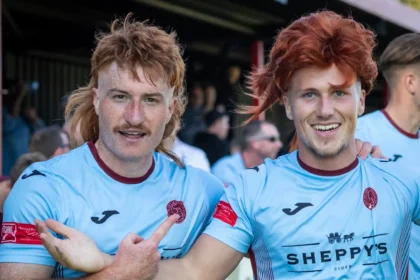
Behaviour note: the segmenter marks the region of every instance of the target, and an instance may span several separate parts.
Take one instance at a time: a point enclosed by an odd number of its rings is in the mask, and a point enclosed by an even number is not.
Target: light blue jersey
[[[111,171],[99,157],[94,144],[90,142],[66,154],[41,163],[35,163],[25,170],[11,192],[4,205],[4,213],[0,251],[0,262],[17,262],[55,266],[54,278],[70,278],[83,276],[83,273],[70,270],[56,263],[43,246],[34,224],[34,219],[44,220],[50,218],[83,232],[93,238],[101,251],[111,254],[116,254],[120,242],[129,232],[133,232],[147,239],[169,215],[176,213],[181,216],[158,247],[163,259],[181,257],[186,253],[209,222],[216,206],[223,192],[223,184],[210,173],[191,167],[181,168],[161,154],[154,153],[154,163],[145,176],[138,178],[125,178]]]
[[[385,111],[376,111],[358,119],[358,123],[356,131],[356,137],[364,141],[368,141],[375,145],[379,145],[384,155],[388,157],[391,160],[406,166],[411,166],[420,174],[420,144],[419,133],[415,134],[411,134],[404,131],[395,123]],[[420,280],[420,226],[413,225],[411,234],[410,257],[410,280]]]
[[[214,164],[211,169],[212,174],[216,176],[219,179],[226,185],[232,182],[233,179],[236,178],[239,173],[245,169],[246,169],[241,153],[235,153],[235,154],[228,156],[223,157]]]
[[[420,205],[419,201],[420,175],[411,173],[406,169],[402,170],[393,162],[381,162],[370,159],[365,161],[357,159],[348,167],[337,171],[323,171],[309,167],[298,159],[298,153],[295,152],[274,160],[267,159],[262,165],[242,172],[226,189],[212,221],[204,232],[242,253],[249,252],[253,266],[255,279],[320,279],[324,280],[339,279],[406,279],[409,259],[409,239],[412,221],[420,221]]]

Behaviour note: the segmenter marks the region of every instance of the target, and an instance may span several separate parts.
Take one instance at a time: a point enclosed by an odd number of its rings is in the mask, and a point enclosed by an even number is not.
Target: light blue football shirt
[[[101,251],[111,254],[116,254],[120,242],[129,232],[133,232],[147,239],[170,214],[176,213],[181,216],[160,244],[159,249],[163,259],[181,257],[186,253],[207,225],[222,194],[224,186],[219,180],[209,173],[193,167],[182,168],[159,153],[154,153],[154,163],[148,173],[140,178],[125,178],[111,171],[99,157],[94,144],[90,142],[66,154],[41,163],[35,163],[25,170],[11,192],[5,203],[0,251],[0,262],[17,262],[55,266],[54,278],[71,278],[83,276],[83,273],[73,271],[58,265],[42,245],[34,224],[34,219],[44,220],[50,218],[83,232],[93,238]]]
[[[246,169],[241,153],[235,153],[235,154],[224,157],[220,159],[212,166],[211,171],[213,175],[214,175],[226,185],[232,182],[237,176],[240,172]]]
[[[370,159],[365,161],[357,159],[347,168],[328,172],[311,168],[298,159],[298,153],[294,152],[274,160],[267,159],[260,167],[243,171],[232,184],[225,188],[225,193],[217,207],[213,220],[204,232],[242,253],[249,252],[254,272],[255,279],[323,279],[406,279],[409,259],[409,240],[412,221],[420,222],[420,205],[419,201],[420,175],[398,167],[395,162],[381,162]]]
[[[366,115],[358,119],[358,124],[356,130],[356,137],[364,141],[368,141],[375,145],[379,145],[384,155],[393,161],[408,166],[416,170],[417,173],[420,173],[420,144],[419,133],[415,134],[408,133],[401,129],[390,117],[385,111],[381,110]],[[411,234],[410,255],[410,280],[420,280],[420,226],[413,225]]]

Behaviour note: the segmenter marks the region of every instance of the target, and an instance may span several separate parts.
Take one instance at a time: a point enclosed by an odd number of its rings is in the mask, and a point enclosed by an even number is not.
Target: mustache
[[[150,130],[146,127],[142,125],[138,126],[124,125],[120,126],[119,126],[115,128],[114,127],[114,132],[118,133],[119,131],[123,131],[132,130],[141,131],[143,133],[149,134],[150,132]]]

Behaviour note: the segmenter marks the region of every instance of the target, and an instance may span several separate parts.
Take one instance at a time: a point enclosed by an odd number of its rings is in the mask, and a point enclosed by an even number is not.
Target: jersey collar
[[[95,145],[93,141],[89,141],[87,144],[93,156],[97,163],[104,172],[109,176],[115,180],[122,183],[127,184],[138,184],[144,182],[152,173],[154,169],[155,165],[155,159],[153,158],[152,164],[148,171],[143,175],[144,176],[131,178],[122,176],[118,174],[106,165],[104,161],[100,158],[97,150]]]

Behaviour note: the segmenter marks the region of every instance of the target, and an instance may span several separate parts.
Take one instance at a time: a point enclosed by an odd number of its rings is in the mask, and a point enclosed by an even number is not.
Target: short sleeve
[[[255,197],[253,191],[249,192],[245,191],[247,185],[254,185],[256,190],[258,188],[249,177],[244,178],[245,174],[251,171],[246,170],[235,178],[225,189],[224,194],[216,207],[216,211],[210,224],[206,229],[204,233],[226,244],[236,250],[242,253],[246,253],[251,245],[254,238],[251,220],[252,214],[252,210],[249,205],[253,205]]]
[[[48,218],[60,221],[62,212],[60,204],[65,202],[61,198],[60,191],[60,187],[52,177],[52,174],[41,169],[35,169],[33,164],[23,172],[21,176],[12,189],[4,204],[3,213],[3,219],[0,248],[0,262],[12,262],[37,264],[53,266],[57,263],[50,255],[43,245],[34,223],[34,219],[38,219],[42,221]]]
[[[236,169],[231,165],[222,160],[222,161],[219,162],[212,166],[212,170],[211,171],[213,175],[214,175],[226,185],[227,185],[233,181],[237,177],[239,172],[237,167]]]
[[[226,171],[226,167],[223,161],[221,162],[216,162],[211,168],[211,173],[215,176],[225,184],[227,184],[227,176],[228,178],[230,171],[229,173],[227,169]]]
[[[216,206],[220,200],[223,194],[224,188],[222,182],[212,175],[210,173],[206,172],[205,177],[206,175],[205,180],[206,192],[208,201],[209,209],[209,215],[207,223],[208,224],[210,223],[212,215],[215,213]]]

